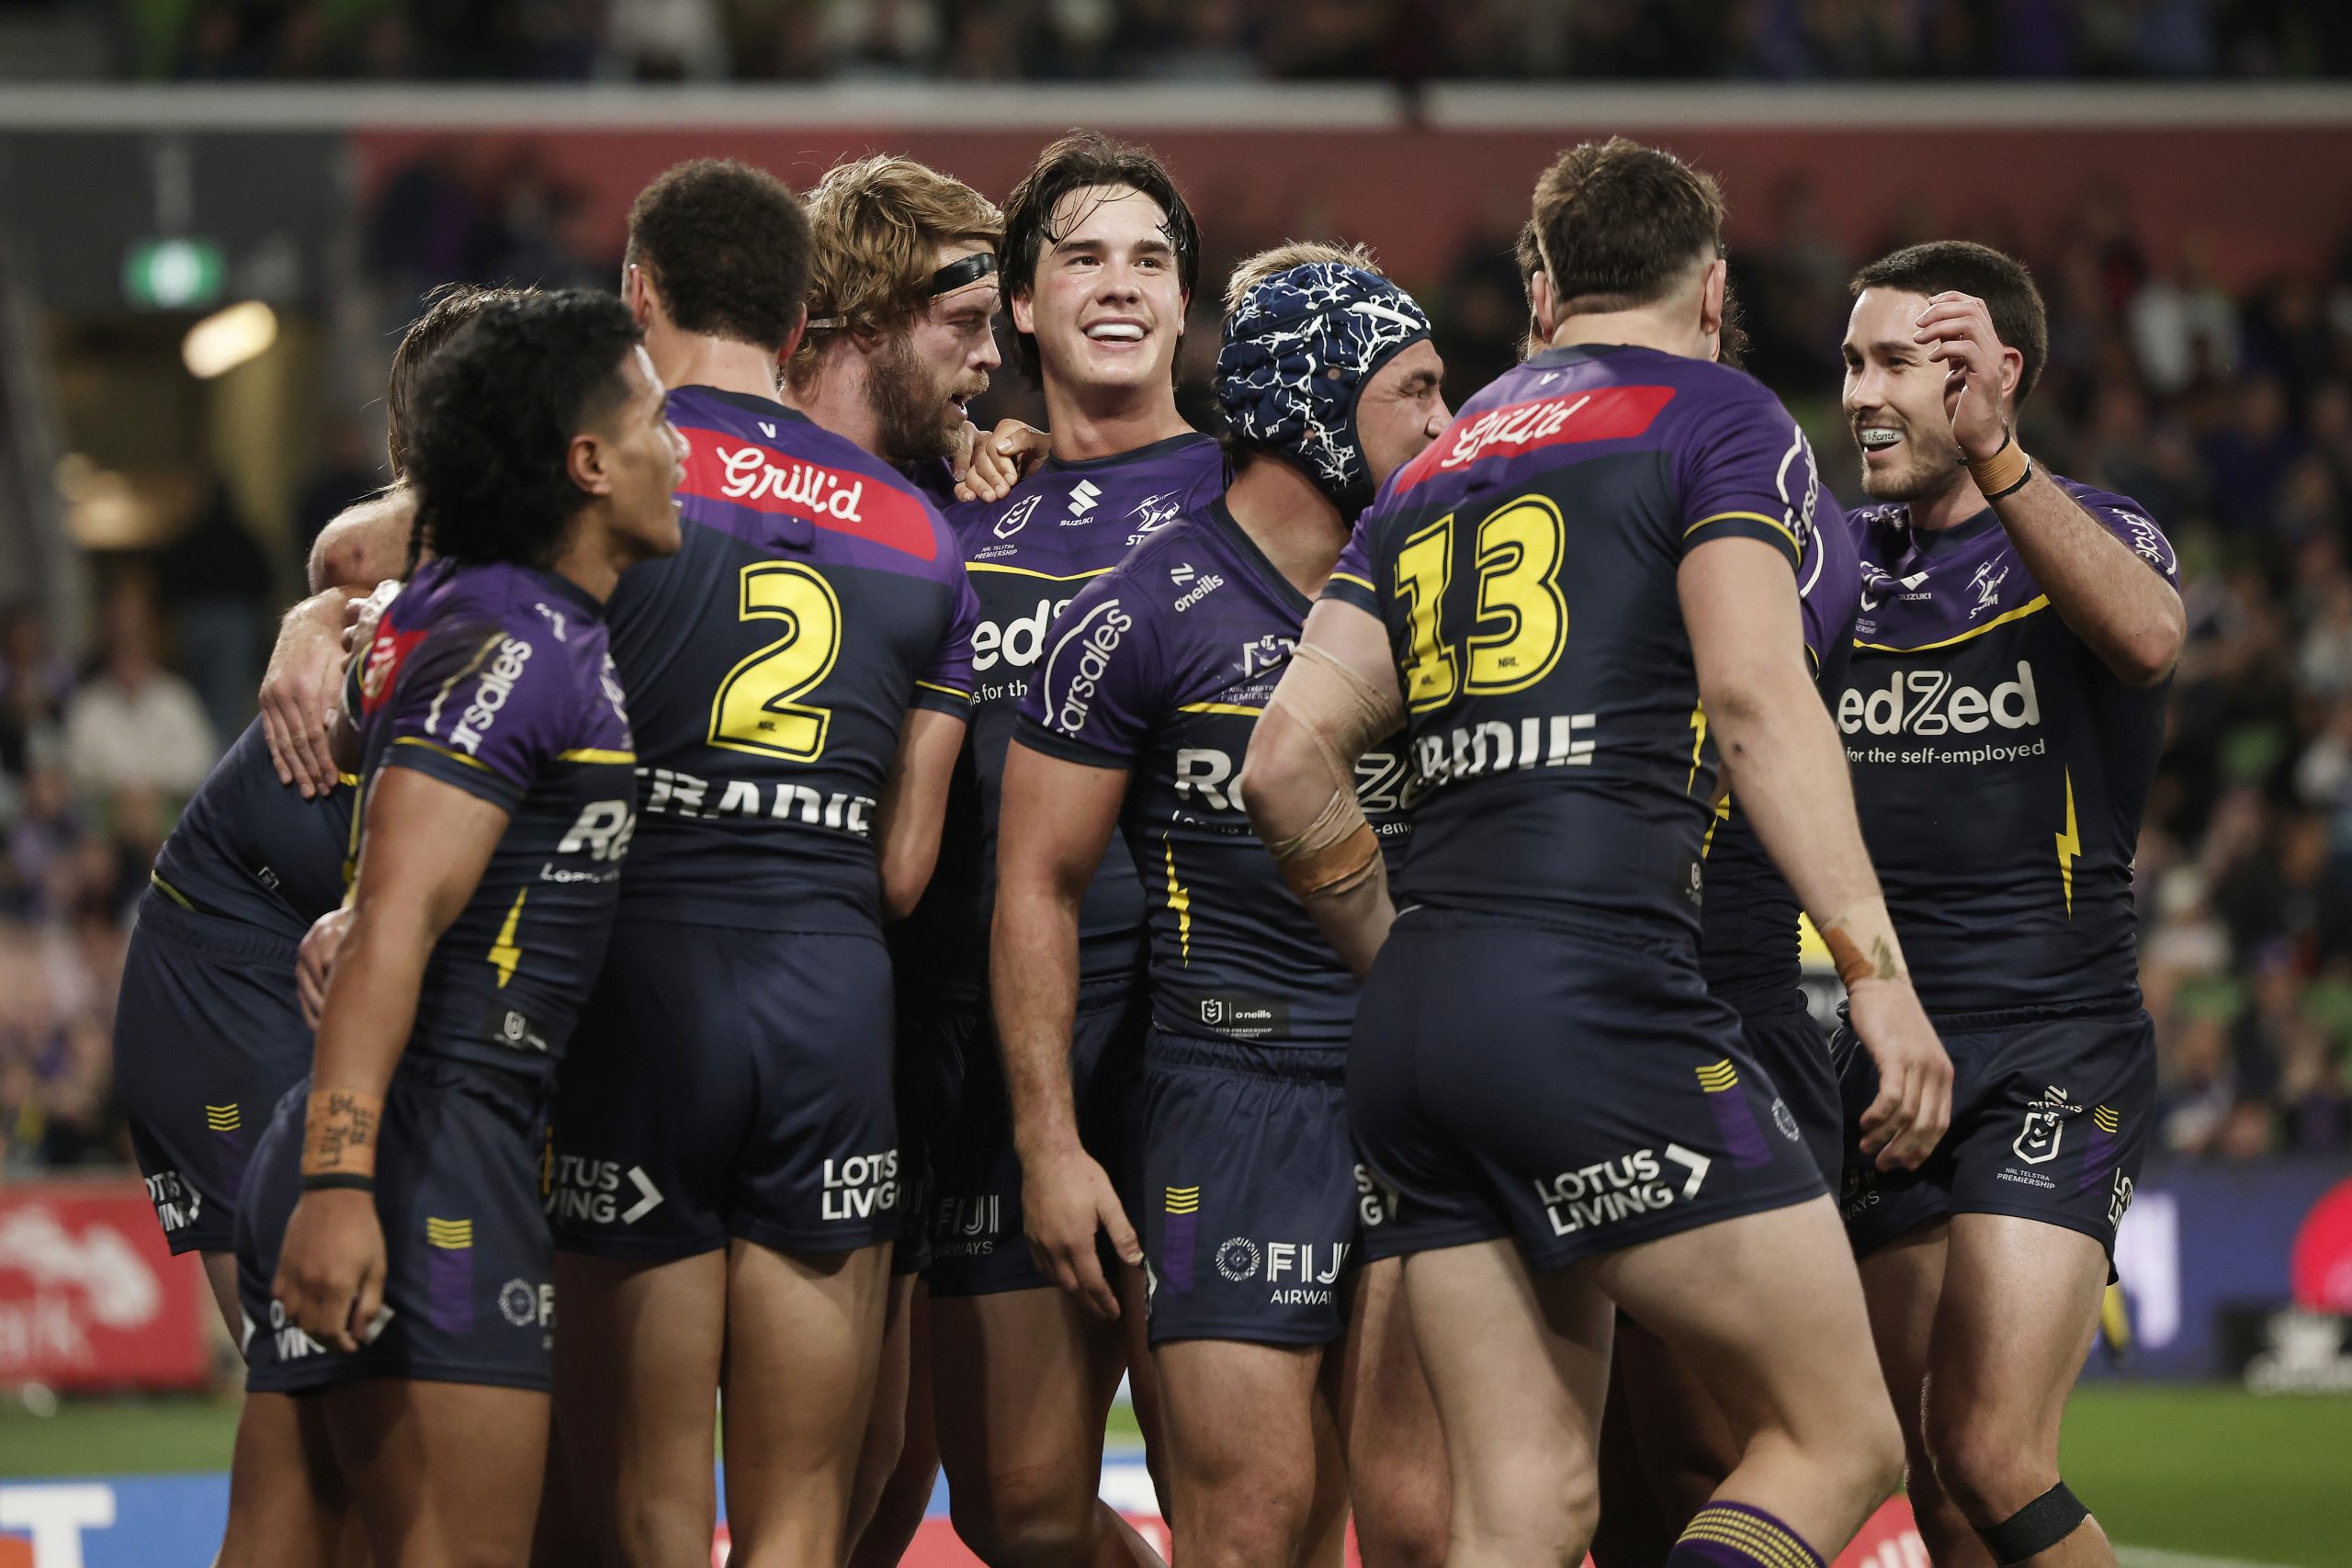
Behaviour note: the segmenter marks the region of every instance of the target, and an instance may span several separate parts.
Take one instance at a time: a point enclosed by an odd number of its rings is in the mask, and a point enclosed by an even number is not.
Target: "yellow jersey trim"
[[[941,683],[919,680],[915,682],[917,687],[941,693],[962,700],[970,701],[971,694],[967,691],[956,688]]]
[[[470,756],[421,737],[396,737],[393,746],[417,746],[445,756],[469,766],[490,772],[488,765]]]
[[[1353,574],[1335,570],[1330,575],[1331,580],[1344,581],[1359,586],[1368,592],[1377,593],[1377,588],[1373,582]]]
[[[1903,647],[1855,640],[1855,648],[1892,653],[1907,653],[1924,651],[1952,646],[1982,635],[2003,625],[2021,619],[2050,606],[2048,597],[2044,593],[2027,604],[1959,635],[1928,644]]]
[[[1263,707],[1238,704],[1210,702],[1200,702],[1181,705],[1179,712],[1257,716],[1262,714]]]
[[[1770,526],[1785,537],[1801,558],[1804,553],[1802,544],[1783,521],[1760,513],[1746,511],[1729,511],[1710,515],[1690,525],[1682,536],[1686,539],[1702,529],[1718,523],[1735,520],[1755,521]]]
[[[1051,574],[1031,569],[991,562],[966,561],[967,572],[990,572],[1028,577],[1045,581],[1062,582],[1084,581],[1105,574],[1112,569],[1105,568],[1067,575]]]
[[[562,751],[558,754],[558,761],[598,764],[632,764],[637,761],[634,751],[595,748],[582,748]]]
[[[158,874],[151,870],[151,884],[170,900],[189,912],[198,912],[192,902]]]

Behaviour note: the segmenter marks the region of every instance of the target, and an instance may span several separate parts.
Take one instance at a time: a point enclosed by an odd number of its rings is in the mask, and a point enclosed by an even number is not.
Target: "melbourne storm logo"
[[[1126,518],[1134,526],[1125,542],[1129,545],[1136,544],[1146,536],[1167,526],[1180,516],[1182,509],[1182,491],[1149,495],[1128,511]]]

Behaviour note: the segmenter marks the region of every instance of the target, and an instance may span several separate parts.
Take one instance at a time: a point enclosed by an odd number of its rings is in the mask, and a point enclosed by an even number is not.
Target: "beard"
[[[939,375],[919,356],[904,335],[895,337],[870,363],[866,391],[876,420],[877,439],[884,456],[898,463],[916,463],[953,456],[964,419],[947,401],[955,377]]]
[[[1866,496],[1875,502],[1911,502],[1939,494],[1954,485],[1964,470],[1962,453],[1947,430],[1924,434],[1915,426],[1904,426],[1905,458],[1900,465],[1873,469],[1865,457],[1860,462],[1860,487]]]

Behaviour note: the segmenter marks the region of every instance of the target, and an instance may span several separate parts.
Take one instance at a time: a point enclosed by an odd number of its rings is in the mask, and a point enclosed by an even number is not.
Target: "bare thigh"
[[[1349,1332],[1338,1354],[1327,1357],[1323,1375],[1344,1450],[1361,1553],[1368,1568],[1408,1568],[1442,1562],[1447,1537],[1448,1492],[1444,1442],[1435,1403],[1419,1358],[1404,1289],[1402,1259],[1391,1258],[1367,1264],[1356,1273],[1351,1293]]]
[[[836,1563],[844,1552],[852,1483],[878,1377],[890,1281],[888,1242],[844,1253],[789,1255],[738,1238],[729,1248],[727,1355],[722,1372],[727,1500],[733,1568]]]
[[[239,1418],[232,1461],[229,1517],[216,1568],[334,1568],[337,1542],[348,1513],[348,1493],[327,1438],[322,1403],[319,1395],[249,1393]]]
[[[642,1264],[559,1250],[553,1269],[561,1323],[555,1348],[555,1412],[574,1507],[608,1562],[639,1568],[706,1568],[716,1513],[714,1418],[726,1337],[726,1254],[716,1251],[679,1260]]]
[[[1173,1495],[1172,1556],[1194,1568],[1288,1568],[1306,1543],[1314,1510],[1317,1472],[1316,1403],[1323,1348],[1267,1346],[1228,1340],[1193,1339],[1164,1344],[1155,1353],[1160,1371],[1170,1486]]]
[[[548,1394],[525,1390],[387,1378],[342,1384],[320,1394],[327,1434],[366,1529],[378,1568],[524,1568],[527,1562],[547,1447],[550,1405]]]
[[[1532,1277],[1513,1243],[1497,1240],[1414,1254],[1404,1260],[1405,1293],[1442,1429],[1450,1479],[1448,1564],[1453,1568],[1530,1568],[1536,1564],[1572,1565],[1581,1559],[1597,1513],[1595,1481],[1597,1437],[1606,1392],[1613,1310],[1582,1268]]]

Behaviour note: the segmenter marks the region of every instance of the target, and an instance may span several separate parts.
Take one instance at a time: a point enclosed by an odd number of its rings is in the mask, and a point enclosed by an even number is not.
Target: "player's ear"
[[[779,367],[790,361],[805,334],[808,319],[808,308],[805,301],[798,311],[783,344],[776,354],[776,363]]]
[[[1034,295],[1027,290],[1016,290],[1007,294],[1007,301],[1014,329],[1019,333],[1034,334]]]
[[[647,326],[652,314],[652,294],[650,282],[639,264],[632,262],[625,265],[623,296],[635,322],[640,330]]]
[[[575,434],[567,451],[566,465],[569,477],[586,495],[600,497],[611,493],[613,484],[608,464],[609,455],[605,438],[594,431],[582,431]]]
[[[2023,360],[2021,352],[2015,348],[2005,345],[2001,349],[1999,375],[2004,401],[2009,408],[2014,409],[2022,379]]]
[[[1547,344],[1557,332],[1560,322],[1555,313],[1551,279],[1546,272],[1540,270],[1531,276],[1528,284],[1529,300],[1538,336]]]
[[[1719,340],[1723,326],[1724,306],[1727,279],[1727,261],[1718,256],[1708,265],[1700,293],[1700,330],[1702,336]]]

